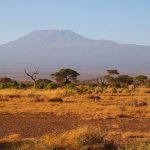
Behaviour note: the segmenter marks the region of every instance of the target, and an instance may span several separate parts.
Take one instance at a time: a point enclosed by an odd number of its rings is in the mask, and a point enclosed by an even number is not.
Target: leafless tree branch
[[[25,74],[31,78],[31,79],[34,83],[34,88],[36,86],[36,82],[37,76],[39,73],[39,66],[31,75],[29,72],[28,73],[26,69],[24,69]]]

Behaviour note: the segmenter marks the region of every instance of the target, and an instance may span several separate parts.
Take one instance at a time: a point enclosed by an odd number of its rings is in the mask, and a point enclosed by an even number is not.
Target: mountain
[[[0,71],[16,71],[23,70],[23,68],[30,68],[38,66],[41,70],[48,71],[55,70],[64,67],[69,67],[85,72],[92,72],[98,71],[105,70],[109,68],[115,68],[120,69],[124,71],[135,72],[150,72],[150,58],[149,60],[150,52],[150,46],[137,45],[131,44],[125,44],[117,43],[112,41],[104,40],[95,40],[86,38],[72,31],[68,30],[37,30],[39,31],[34,31],[23,37],[17,40],[5,44],[0,46]]]

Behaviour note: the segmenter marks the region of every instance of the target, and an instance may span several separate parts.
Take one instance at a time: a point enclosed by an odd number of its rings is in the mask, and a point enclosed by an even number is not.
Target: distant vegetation
[[[39,119],[41,115],[43,121],[43,115],[51,115],[54,120],[52,120],[52,130],[54,130],[56,125],[56,133],[61,129],[62,133],[54,135],[44,135],[30,139],[25,139],[21,137],[22,133],[18,132],[21,136],[16,139],[15,133],[11,136],[0,138],[0,148],[6,146],[11,146],[13,150],[26,150],[30,149],[37,150],[70,150],[76,149],[83,150],[95,150],[99,149],[106,150],[145,150],[150,148],[150,140],[149,142],[150,135],[148,127],[149,127],[150,107],[150,100],[149,96],[150,92],[150,80],[148,76],[142,75],[133,76],[122,74],[117,69],[107,69],[105,74],[94,79],[83,81],[79,81],[78,78],[81,75],[76,71],[69,68],[63,68],[51,74],[51,79],[42,79],[38,78],[39,73],[38,69],[31,72],[25,69],[25,73],[31,81],[18,82],[6,77],[0,78],[0,115],[7,114],[7,113],[12,114],[12,119],[14,114],[30,114],[37,115]],[[41,120],[32,124],[33,129],[38,122],[41,126],[38,130],[45,131],[49,128],[46,122],[45,126],[41,125]],[[73,126],[78,128],[74,130],[71,130],[75,128],[70,128],[70,124],[73,116],[76,126]],[[61,120],[62,116],[67,117],[68,122],[65,124],[66,119]],[[139,142],[135,140],[140,138],[144,141]],[[54,124],[57,118],[61,121],[55,124]],[[83,125],[88,125],[88,128],[82,128]],[[20,121],[21,125],[25,125],[24,121]],[[7,130],[5,123],[3,128]],[[89,128],[89,125],[93,126],[94,128]],[[16,121],[12,121],[14,125]],[[63,124],[65,128],[62,128]],[[36,133],[37,136],[40,133]],[[18,125],[18,120],[17,121],[17,127]]]
[[[12,88],[19,89],[26,89],[30,88],[43,89],[55,89],[59,87],[65,87],[71,89],[76,89],[76,85],[84,85],[82,84],[89,86],[89,88],[95,89],[95,88],[99,87],[99,91],[100,89],[102,93],[103,91],[103,90],[109,87],[110,88],[127,88],[130,86],[128,85],[133,85],[136,87],[142,86],[146,87],[150,87],[150,80],[147,76],[143,75],[134,76],[124,75],[120,74],[118,70],[107,70],[107,74],[103,76],[99,76],[97,79],[93,79],[89,81],[78,81],[77,78],[80,74],[76,71],[68,68],[66,69],[61,69],[58,71],[52,74],[51,75],[52,79],[54,79],[54,81],[47,79],[37,79],[37,76],[39,73],[38,69],[29,74],[25,68],[25,73],[31,80],[32,81],[24,82],[20,82],[12,80],[11,78],[5,77],[0,78],[0,89]]]

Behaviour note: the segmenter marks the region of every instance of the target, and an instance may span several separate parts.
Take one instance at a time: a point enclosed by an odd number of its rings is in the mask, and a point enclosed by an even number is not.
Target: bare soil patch
[[[150,133],[150,119],[137,119],[127,118],[109,119],[83,120],[76,116],[71,115],[57,116],[56,116],[52,114],[45,113],[35,114],[26,113],[22,113],[20,114],[0,114],[0,138],[13,134],[19,134],[22,138],[37,137],[41,137],[42,135],[49,134],[59,134],[69,130],[77,128],[81,126],[87,125],[91,125],[99,128],[99,129],[103,134],[107,134],[113,132],[119,133],[130,132],[135,132],[133,133],[139,132],[146,133]],[[113,140],[121,144],[126,144],[126,143],[130,144],[134,143],[135,138],[129,139],[125,139],[121,138],[121,134],[117,134],[113,136]]]

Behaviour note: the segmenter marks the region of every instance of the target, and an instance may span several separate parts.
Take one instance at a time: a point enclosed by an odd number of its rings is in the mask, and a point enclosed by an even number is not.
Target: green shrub
[[[67,84],[65,87],[69,90],[76,90],[77,89],[75,84],[73,83],[69,83],[71,84]]]
[[[6,87],[6,86],[4,83],[0,83],[0,89],[5,89]]]
[[[54,82],[47,84],[46,89],[55,89],[59,86],[55,83]]]
[[[19,83],[15,81],[11,82],[5,83],[0,83],[0,89],[12,88],[21,89],[30,88],[34,85],[31,83]]]
[[[20,84],[17,86],[17,89],[22,89],[26,88],[26,84],[22,83],[18,83]]]
[[[51,80],[45,79],[40,79],[36,81],[36,88],[39,89],[56,89],[58,87],[56,83],[52,82]]]
[[[1,83],[0,84],[0,89],[13,88],[18,88],[16,87],[20,84],[18,82],[14,81],[11,82]]]
[[[15,88],[20,89],[25,89],[30,88],[34,85],[31,83],[19,83],[17,87]]]
[[[145,87],[149,88],[150,86],[150,79],[148,79],[147,81],[146,79],[145,86]]]
[[[36,81],[36,88],[41,89],[46,89],[48,84],[52,83],[52,81],[47,79],[40,79]]]

